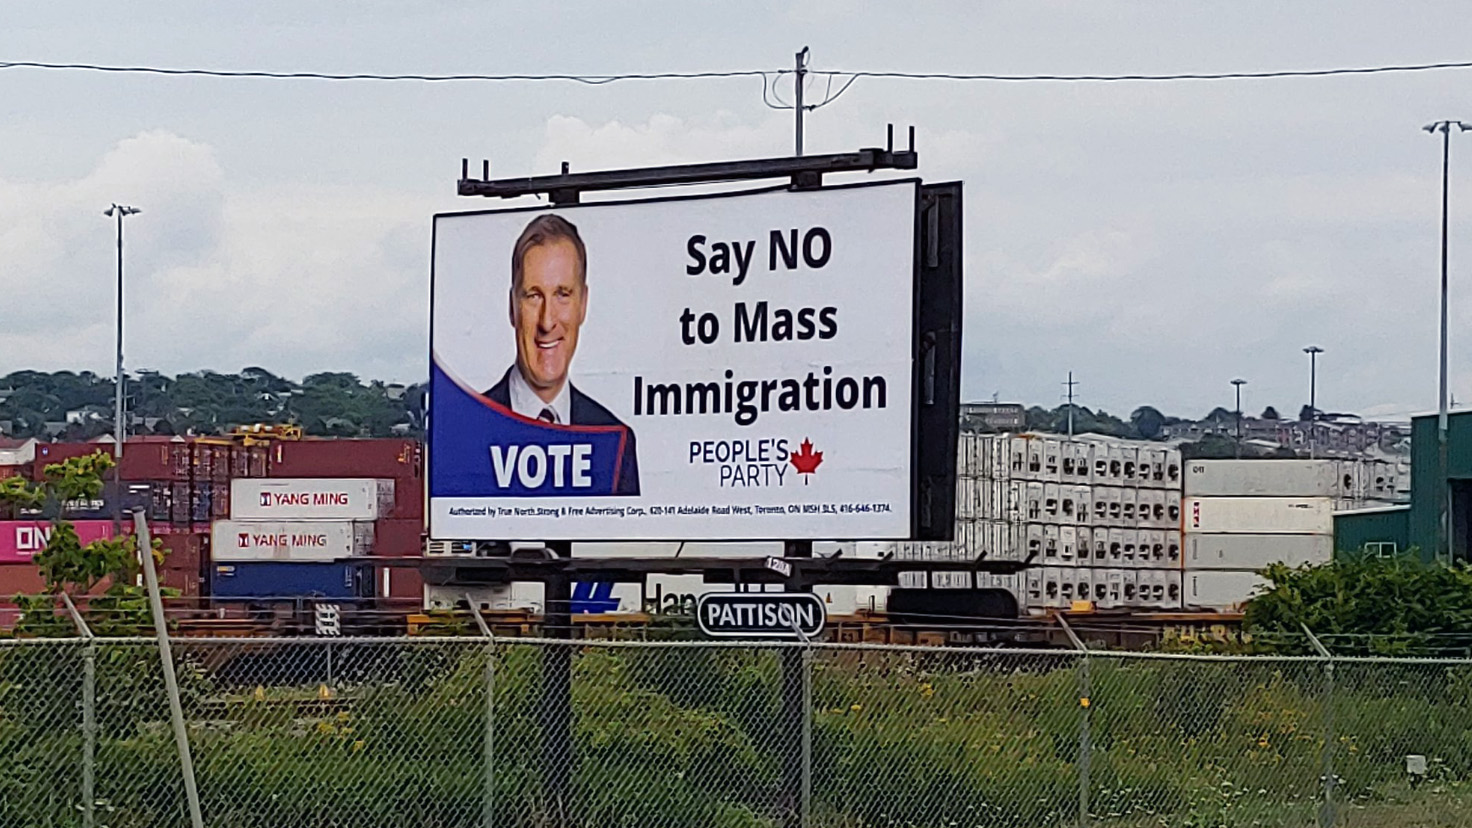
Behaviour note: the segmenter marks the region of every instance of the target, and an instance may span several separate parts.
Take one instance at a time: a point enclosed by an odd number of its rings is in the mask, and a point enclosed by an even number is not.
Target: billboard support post
[[[785,743],[782,804],[784,828],[802,828],[804,824],[803,816],[809,811],[804,795],[809,789],[807,782],[810,771],[808,752],[803,740],[806,720],[812,715],[807,706],[807,661],[803,647],[784,647],[781,651],[782,703],[782,732],[788,735]],[[784,558],[813,558],[812,541],[786,541]],[[811,592],[811,584],[799,574],[797,579],[788,580],[784,592]]]
[[[554,644],[543,651],[543,678],[542,727],[545,793],[550,807],[553,824],[559,828],[571,824],[571,781],[573,777],[575,756],[573,746],[571,696],[571,645]],[[571,639],[571,577],[564,572],[549,573],[544,581],[543,618],[544,634],[548,639]],[[565,559],[571,556],[571,542],[548,543],[548,548],[557,556]]]

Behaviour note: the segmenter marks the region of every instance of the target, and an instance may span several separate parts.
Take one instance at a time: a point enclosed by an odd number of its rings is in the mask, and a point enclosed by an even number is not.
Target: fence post
[[[95,757],[97,732],[96,713],[96,645],[94,636],[69,594],[62,592],[61,597],[81,637],[85,640],[82,694],[83,736],[82,774],[83,820],[84,828],[93,828],[95,821]]]
[[[802,693],[803,711],[801,741],[802,782],[800,796],[800,817],[802,828],[809,828],[811,823],[812,779],[812,743],[813,709],[812,691],[813,677],[813,652],[809,641],[803,636],[804,648],[802,654]]]
[[[202,813],[181,699],[170,644],[148,527],[143,512],[134,511],[135,536],[143,566],[160,653],[177,749],[179,757],[192,828],[203,828]]]
[[[1322,790],[1323,799],[1318,817],[1318,825],[1322,828],[1332,828],[1335,822],[1334,795],[1334,714],[1333,716],[1335,668],[1332,654],[1305,624],[1301,624],[1303,631],[1320,657],[1324,658],[1324,694],[1323,698],[1325,737],[1323,753]]]
[[[494,681],[496,646],[493,633],[471,596],[467,594],[466,599],[481,635],[487,640],[485,678],[485,724],[483,738],[483,779],[482,828],[490,828],[494,823],[494,724]]]
[[[1084,828],[1089,824],[1090,806],[1090,767],[1092,752],[1091,715],[1092,708],[1091,693],[1090,652],[1062,615],[1057,615],[1056,619],[1075,648],[1080,652],[1079,697],[1081,716],[1079,739],[1078,771],[1079,777],[1079,825]]]

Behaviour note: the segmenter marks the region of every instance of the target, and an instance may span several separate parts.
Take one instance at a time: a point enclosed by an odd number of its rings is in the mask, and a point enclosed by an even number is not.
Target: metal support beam
[[[705,184],[736,181],[786,178],[803,186],[818,186],[826,173],[869,172],[886,169],[907,170],[918,168],[918,157],[913,145],[914,131],[911,127],[909,148],[897,151],[892,148],[864,148],[855,152],[642,168],[552,175],[489,180],[467,178],[468,160],[462,160],[462,176],[457,183],[458,195],[510,198],[528,195],[557,195],[552,201],[561,203],[576,202],[580,193],[660,186]]]
[[[564,573],[573,580],[593,580],[618,583],[639,583],[649,574],[684,574],[703,575],[707,583],[776,584],[801,583],[811,584],[897,586],[901,571],[922,571],[1012,574],[1028,569],[1032,561],[922,561],[845,558],[805,558],[789,556],[783,559],[794,568],[791,580],[767,568],[765,559],[659,557],[655,558],[567,559],[553,556],[485,558],[466,557],[362,558],[363,563],[381,567],[418,569],[429,584],[475,583],[494,584],[518,581],[541,582],[548,577]]]
[[[62,591],[61,598],[79,634],[85,641],[83,659],[82,713],[83,745],[81,791],[83,802],[83,828],[92,828],[95,824],[95,760],[97,731],[96,708],[96,645],[94,635],[68,593]]]
[[[1080,826],[1088,826],[1091,806],[1090,800],[1092,744],[1091,723],[1092,714],[1090,652],[1087,647],[1072,629],[1064,615],[1054,616],[1072,644],[1081,653],[1079,672],[1079,699],[1081,714],[1078,762],[1079,788],[1078,792],[1079,806],[1078,822]]]
[[[192,828],[203,828],[202,813],[178,683],[174,665],[148,527],[142,509],[134,512],[135,536],[143,565],[170,707],[171,718],[188,804]]]
[[[1322,799],[1318,817],[1318,825],[1322,828],[1332,828],[1336,823],[1334,803],[1334,790],[1333,749],[1335,737],[1333,709],[1334,697],[1335,667],[1332,654],[1316,635],[1302,622],[1300,627],[1319,656],[1324,659],[1324,686],[1323,697],[1325,730],[1322,763]]]
[[[468,592],[465,597],[478,629],[487,642],[485,676],[485,720],[483,736],[483,765],[482,828],[494,828],[495,728],[494,683],[496,650],[493,632]]]

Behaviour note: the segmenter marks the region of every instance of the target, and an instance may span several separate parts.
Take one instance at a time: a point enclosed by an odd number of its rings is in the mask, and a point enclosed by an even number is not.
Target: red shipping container
[[[377,557],[417,557],[423,555],[423,520],[415,519],[383,519],[375,522],[375,539],[373,555]]]
[[[181,438],[159,436],[131,438],[125,442],[123,455],[119,468],[122,479],[133,481],[172,480],[188,480],[190,471],[192,446]]]
[[[378,594],[382,597],[400,599],[417,604],[422,604],[423,598],[423,584],[422,577],[417,570],[393,567],[381,567],[379,577]],[[384,595],[383,583],[387,577],[389,588]]]
[[[31,479],[38,481],[43,478],[44,470],[47,465],[58,463],[76,457],[84,456],[97,452],[112,454],[111,444],[77,443],[47,443],[37,445],[35,459],[32,465]]]
[[[424,481],[422,477],[395,479],[394,504],[392,517],[399,519],[412,519],[422,522],[425,514],[424,493]]]
[[[208,539],[208,534],[189,533],[160,535],[159,539],[165,553],[164,567],[171,569],[191,569],[197,573],[202,572],[205,562]]]
[[[231,446],[229,465],[229,478],[266,477],[270,451],[268,446],[238,446]]]
[[[201,594],[202,577],[198,571],[189,569],[181,569],[165,568],[159,571],[160,587],[179,590],[183,598],[197,599]],[[166,610],[166,618],[168,614]]]
[[[402,478],[422,476],[422,454],[419,442],[411,439],[313,439],[308,440],[281,442],[271,448],[270,477],[337,478]]]

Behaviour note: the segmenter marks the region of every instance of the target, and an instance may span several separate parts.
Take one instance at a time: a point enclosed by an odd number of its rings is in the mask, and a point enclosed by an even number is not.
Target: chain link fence
[[[834,828],[956,826],[1472,826],[1472,660],[1222,657],[1009,649],[508,639],[423,637],[392,639],[173,639],[179,690],[205,825],[227,828],[254,826],[598,826],[830,826]],[[0,640],[0,826],[188,827],[190,818],[157,645],[150,639]]]

